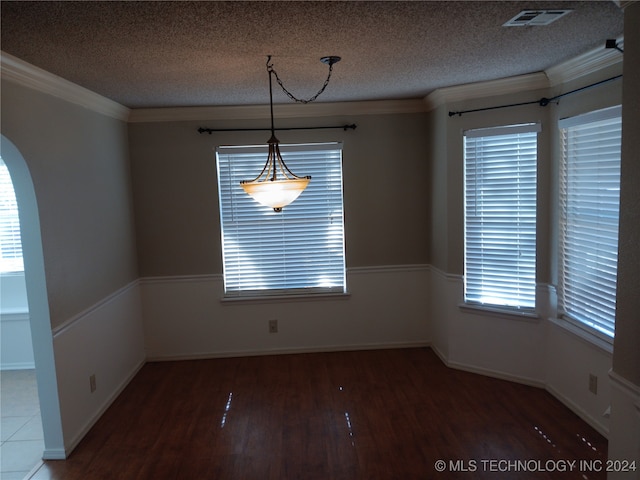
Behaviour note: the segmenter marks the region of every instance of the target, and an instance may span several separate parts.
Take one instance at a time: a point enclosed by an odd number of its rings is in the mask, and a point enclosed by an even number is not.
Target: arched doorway
[[[53,348],[53,340],[48,302],[38,207],[34,187],[28,167],[22,155],[14,144],[2,134],[0,147],[2,157],[11,175],[19,209],[26,287],[28,300],[31,332],[44,439],[43,459],[65,459],[65,454]]]

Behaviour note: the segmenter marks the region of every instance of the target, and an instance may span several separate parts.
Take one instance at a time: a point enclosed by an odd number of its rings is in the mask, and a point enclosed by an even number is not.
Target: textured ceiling
[[[421,98],[438,88],[541,71],[605,44],[605,40],[623,35],[623,13],[613,1],[499,1],[388,1],[253,2],[89,1],[1,1],[1,50],[131,108],[212,105],[268,104],[268,76],[265,66],[267,55],[272,55],[274,67],[286,87],[296,96],[306,98],[316,93],[326,79],[327,67],[318,60],[325,55],[341,55],[342,61],[335,65],[331,82],[318,102]],[[572,9],[571,13],[548,26],[508,28],[501,26],[523,9]],[[274,84],[274,103],[290,101]]]

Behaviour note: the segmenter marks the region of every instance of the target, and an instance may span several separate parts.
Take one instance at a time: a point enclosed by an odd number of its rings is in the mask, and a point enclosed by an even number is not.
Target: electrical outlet
[[[598,380],[597,376],[593,374],[589,374],[589,391],[594,394],[597,395]]]
[[[95,374],[91,374],[89,378],[90,390],[91,393],[95,392],[97,387],[96,386],[96,378]]]
[[[276,319],[271,319],[273,320],[269,320],[269,333],[277,333],[278,331],[278,320]]]

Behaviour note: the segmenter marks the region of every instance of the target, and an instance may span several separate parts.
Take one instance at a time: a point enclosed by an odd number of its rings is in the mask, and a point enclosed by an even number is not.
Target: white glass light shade
[[[292,179],[272,180],[270,179],[261,181],[245,182],[241,183],[242,189],[258,202],[273,209],[278,212],[284,207],[293,202],[302,192],[308,185],[310,178],[296,178]]]

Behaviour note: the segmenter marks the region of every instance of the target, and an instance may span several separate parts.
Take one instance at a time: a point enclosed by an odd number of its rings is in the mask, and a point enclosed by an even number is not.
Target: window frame
[[[617,203],[614,209],[617,213],[617,227],[615,252],[608,252],[616,256],[614,278],[614,294],[608,300],[614,302],[609,321],[580,318],[581,314],[575,312],[567,311],[566,290],[564,286],[567,280],[566,258],[567,254],[564,247],[566,240],[565,235],[567,227],[567,214],[564,207],[566,201],[567,179],[568,175],[566,133],[567,129],[585,127],[606,121],[612,121],[620,125],[617,140],[621,147],[622,135],[622,127],[621,106],[617,105],[558,120],[560,151],[558,205],[558,306],[558,317],[594,338],[595,343],[612,345],[615,335],[615,309],[617,286],[617,275],[619,236],[620,181],[621,149],[618,150],[617,163]],[[610,326],[611,336],[606,330],[601,324],[608,323]],[[602,140],[598,143],[602,146]],[[601,200],[597,204],[602,205]],[[601,168],[599,163],[597,168]]]
[[[24,274],[24,264],[20,224],[18,205],[12,179],[8,167],[0,156],[0,213],[3,213],[0,217],[0,275],[4,275]],[[9,252],[8,256],[5,260],[5,251]]]
[[[487,311],[525,319],[530,318],[537,318],[537,259],[538,185],[539,134],[542,130],[541,122],[527,122],[529,123],[514,124],[483,128],[468,129],[463,131],[463,233],[464,241],[463,262],[464,266],[463,285],[463,303],[459,306],[466,309]],[[523,240],[523,244],[530,243],[529,247],[530,263],[529,267],[531,279],[526,286],[530,290],[517,301],[518,295],[503,293],[506,297],[513,297],[509,300],[502,299],[501,303],[485,301],[478,297],[479,293],[469,295],[470,290],[470,259],[469,251],[472,238],[469,234],[471,226],[470,217],[468,211],[472,202],[468,202],[470,161],[467,143],[469,139],[522,135],[520,134],[533,135],[535,140],[528,139],[526,143],[534,146],[535,150],[532,160],[518,162],[520,167],[525,166],[534,172],[526,177],[533,177],[533,181],[522,188],[527,188],[533,192],[533,199],[527,200],[529,210],[533,210],[533,220],[528,222],[528,227],[523,229],[524,234],[528,231],[533,235],[532,241],[527,242]],[[480,292],[481,287],[476,284],[475,289]],[[505,285],[511,282],[505,281]]]
[[[224,284],[224,300],[281,299],[308,297],[317,298],[347,294],[344,215],[343,171],[342,164],[343,142],[323,142],[300,144],[279,144],[283,159],[294,172],[312,176],[310,184],[292,204],[283,208],[282,212],[274,212],[272,208],[261,205],[244,192],[239,181],[252,178],[263,168],[267,157],[267,145],[221,146],[216,147],[216,161]],[[274,242],[259,246],[253,245],[243,253],[241,243],[252,243],[256,229],[261,229],[260,242]],[[248,262],[254,262],[254,273],[243,267]],[[301,255],[310,245],[315,247],[313,254]],[[276,237],[275,231],[281,227],[283,232]],[[288,259],[292,251],[298,260]],[[302,233],[299,239],[290,232]],[[295,269],[286,272],[291,264]],[[234,243],[237,253],[232,252]],[[326,164],[319,163],[324,158]]]

